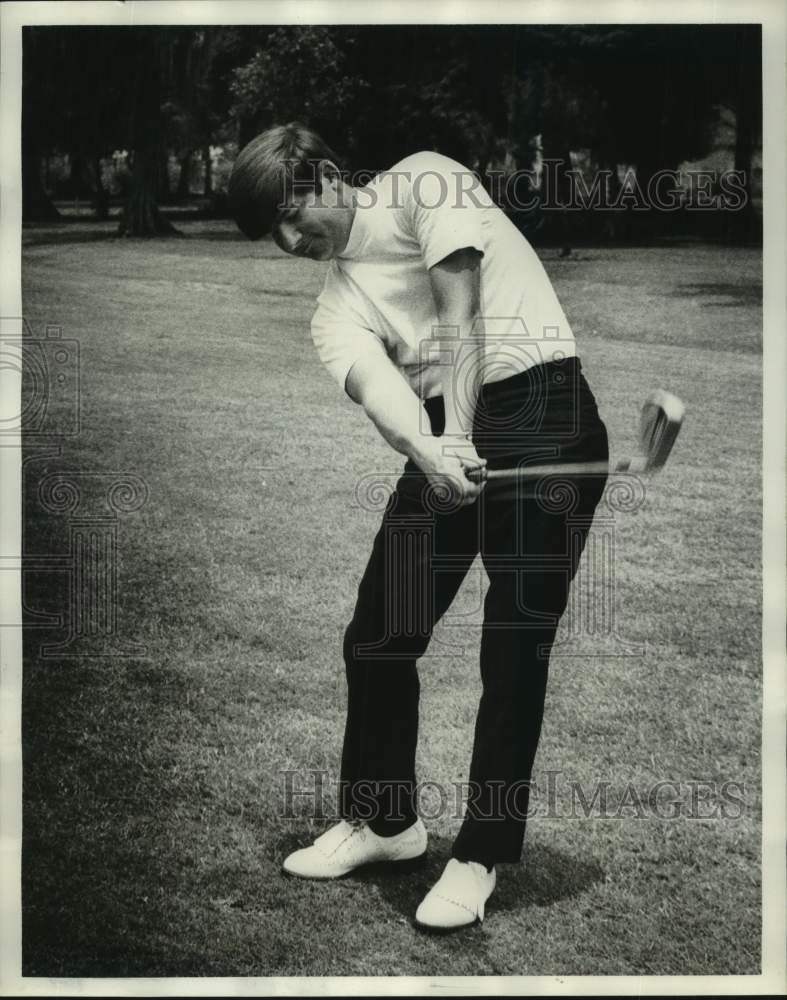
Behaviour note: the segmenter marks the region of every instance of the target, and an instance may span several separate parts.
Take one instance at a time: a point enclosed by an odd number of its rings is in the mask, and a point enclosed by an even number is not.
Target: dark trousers
[[[409,460],[388,503],[359,587],[356,609],[344,639],[348,700],[340,789],[340,809],[345,818],[365,818],[376,833],[390,836],[411,824],[416,816],[415,758],[418,726],[419,680],[416,662],[426,649],[434,626],[448,608],[479,550],[490,582],[484,604],[480,659],[482,694],[477,715],[465,815],[452,852],[456,858],[491,864],[519,861],[523,844],[530,778],[542,722],[550,651],[606,475],[562,475],[501,485],[490,481],[478,501],[468,507],[449,509],[416,466]],[[607,433],[577,358],[541,364],[523,373],[483,387],[475,415],[474,444],[490,469],[551,462],[608,461]],[[439,396],[425,402],[433,433],[441,434],[444,424],[443,399]]]

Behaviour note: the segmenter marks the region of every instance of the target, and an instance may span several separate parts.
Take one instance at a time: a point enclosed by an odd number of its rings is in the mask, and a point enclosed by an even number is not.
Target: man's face
[[[321,193],[310,192],[293,195],[287,207],[280,210],[272,231],[273,238],[277,245],[288,254],[318,260],[329,260],[339,255],[347,244],[352,221],[352,209],[341,202],[341,185],[324,178]]]

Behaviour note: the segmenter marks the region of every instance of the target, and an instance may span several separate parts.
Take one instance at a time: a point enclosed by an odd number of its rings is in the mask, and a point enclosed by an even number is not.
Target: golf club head
[[[632,460],[631,471],[657,471],[663,467],[671,451],[683,421],[686,407],[678,397],[664,390],[656,390],[646,401],[643,407],[640,420],[640,440],[642,468],[633,468],[634,463],[641,464],[637,459]]]

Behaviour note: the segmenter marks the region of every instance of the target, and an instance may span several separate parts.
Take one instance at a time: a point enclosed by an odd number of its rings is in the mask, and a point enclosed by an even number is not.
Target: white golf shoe
[[[447,931],[474,924],[484,920],[485,904],[496,885],[496,875],[494,867],[489,873],[484,865],[476,862],[463,862],[453,858],[448,861],[442,876],[424,898],[416,911],[415,920],[417,926],[430,930]]]
[[[283,871],[295,876],[312,879],[332,879],[342,877],[360,866],[372,863],[390,862],[403,869],[417,866],[425,856],[427,844],[427,832],[419,817],[414,824],[399,834],[388,837],[379,836],[373,833],[365,822],[342,820],[319,836],[311,846],[292,852],[283,863]]]

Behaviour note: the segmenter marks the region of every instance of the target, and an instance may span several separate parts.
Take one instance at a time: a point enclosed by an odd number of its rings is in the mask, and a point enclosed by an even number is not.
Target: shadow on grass
[[[31,247],[80,243],[80,244],[111,241],[125,239],[118,234],[116,225],[97,227],[89,229],[73,227],[67,223],[60,224],[34,225],[25,225],[22,232],[22,247]]]
[[[537,844],[525,849],[521,865],[507,864],[499,866],[497,885],[492,899],[495,912],[515,911],[532,906],[543,907],[581,894],[593,885],[602,882],[606,876],[603,869],[594,859],[581,860],[545,846]],[[423,896],[439,878],[450,856],[451,846],[449,839],[432,837],[425,862],[414,872],[404,874],[391,865],[381,864],[369,865],[345,877],[342,882],[374,886],[390,908],[398,912],[407,920],[411,920]],[[282,859],[291,851],[304,846],[303,837],[289,833],[277,846]]]
[[[525,851],[520,865],[507,864],[498,866],[498,878],[492,904],[496,912],[512,911],[532,906],[545,906],[580,894],[593,884],[604,881],[604,871],[596,862],[579,860],[547,847],[537,845]],[[428,857],[422,869],[412,878],[402,879],[389,870],[370,870],[355,876],[358,881],[373,882],[390,905],[410,919],[424,894],[439,878],[450,856],[450,842],[445,838],[431,838]]]
[[[189,220],[187,225],[174,219],[175,232],[163,235],[147,236],[127,236],[119,233],[116,220],[87,223],[81,220],[41,223],[26,223],[22,229],[22,244],[24,248],[77,244],[88,244],[113,241],[124,244],[157,244],[187,239],[214,242],[236,243],[246,245],[250,243],[231,222],[218,224],[211,221]],[[271,246],[271,253],[254,254],[263,259],[279,259],[283,253]]]
[[[24,827],[22,875],[23,965],[24,975],[80,975],[111,968],[117,975],[162,968],[162,955],[148,955],[146,947],[159,929],[154,913],[177,886],[189,861],[179,842],[186,824],[173,814],[184,794],[178,774],[159,765],[157,741],[175,740],[182,717],[184,681],[158,665],[112,662],[37,661],[37,638],[28,644],[23,695]],[[199,803],[199,789],[191,789],[191,796]],[[155,933],[148,934],[145,923],[152,922]]]
[[[732,307],[758,305],[762,304],[762,286],[758,284],[737,284],[721,283],[685,283],[668,292],[664,293],[667,297],[676,298],[696,297],[727,298],[733,300],[726,302],[709,302],[703,303],[703,307]]]

